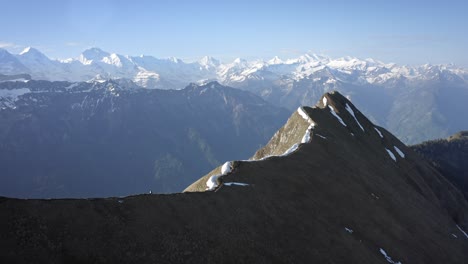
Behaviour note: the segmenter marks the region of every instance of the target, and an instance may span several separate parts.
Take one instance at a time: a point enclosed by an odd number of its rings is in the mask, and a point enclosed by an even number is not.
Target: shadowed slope
[[[213,263],[386,263],[463,263],[468,257],[468,238],[461,232],[468,229],[468,205],[462,194],[449,183],[434,169],[387,131],[372,124],[345,98],[337,93],[330,93],[314,108],[304,107],[293,115],[264,148],[260,149],[250,161],[237,161],[216,169],[186,189],[187,193],[167,195],[151,195],[91,200],[20,200],[4,199],[0,204],[1,255],[5,261],[57,263],[106,262],[172,263],[176,262]],[[226,174],[216,179],[218,186],[214,191],[205,192],[207,179],[222,172]],[[245,186],[227,185],[233,182],[249,184]]]
[[[464,197],[468,199],[468,162],[467,164],[468,156],[468,131],[462,131],[446,139],[442,139],[429,141],[410,147],[414,150],[430,161],[444,176],[464,193]]]

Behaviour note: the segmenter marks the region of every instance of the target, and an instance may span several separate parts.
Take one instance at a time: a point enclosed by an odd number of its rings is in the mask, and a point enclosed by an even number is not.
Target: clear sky
[[[106,51],[129,55],[152,55],[156,57],[176,57],[192,60],[208,55],[228,61],[238,57],[268,59],[276,55],[282,58],[290,58],[308,52],[337,57],[349,55],[364,58],[370,57],[384,61],[402,64],[443,63],[453,63],[468,67],[468,1],[395,0],[351,1],[315,0],[303,1],[296,0],[276,1],[214,0],[210,1],[198,0],[182,1],[172,0],[91,0],[0,0],[0,46],[16,54],[27,46],[36,47],[52,58],[76,57],[86,48],[99,47]]]

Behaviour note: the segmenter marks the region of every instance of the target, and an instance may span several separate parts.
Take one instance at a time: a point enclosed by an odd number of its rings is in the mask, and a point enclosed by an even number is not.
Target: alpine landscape
[[[468,26],[467,3],[395,2],[390,3],[294,1],[287,2],[239,1],[183,1],[179,3],[163,1],[43,1],[4,2],[5,14],[0,19],[5,28],[0,36],[0,263],[435,263],[468,263],[468,77],[467,36],[457,33]]]

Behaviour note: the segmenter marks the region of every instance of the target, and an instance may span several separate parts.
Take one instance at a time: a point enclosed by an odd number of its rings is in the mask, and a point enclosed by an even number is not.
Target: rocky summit
[[[265,146],[257,151],[250,160],[229,161],[193,183],[182,193],[163,195],[145,195],[99,199],[25,200],[4,198],[0,200],[0,261],[4,263],[302,263],[467,263],[468,257],[468,203],[460,191],[432,166],[385,129],[373,125],[348,99],[336,92],[324,94],[316,106],[299,108]]]

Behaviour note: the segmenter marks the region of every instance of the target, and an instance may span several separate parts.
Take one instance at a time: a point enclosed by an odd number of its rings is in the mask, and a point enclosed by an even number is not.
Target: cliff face
[[[183,262],[204,263],[457,263],[465,263],[468,256],[468,204],[460,191],[455,188],[435,169],[383,128],[374,126],[352,103],[338,93],[329,93],[324,95],[317,106],[300,108],[261,150],[249,160],[228,162],[204,176],[187,188],[185,193],[165,195],[143,195],[130,197],[87,200],[22,200],[4,199],[0,201],[0,228],[1,240],[0,255],[5,262],[87,263],[91,262],[112,263],[118,262],[167,263]]]

